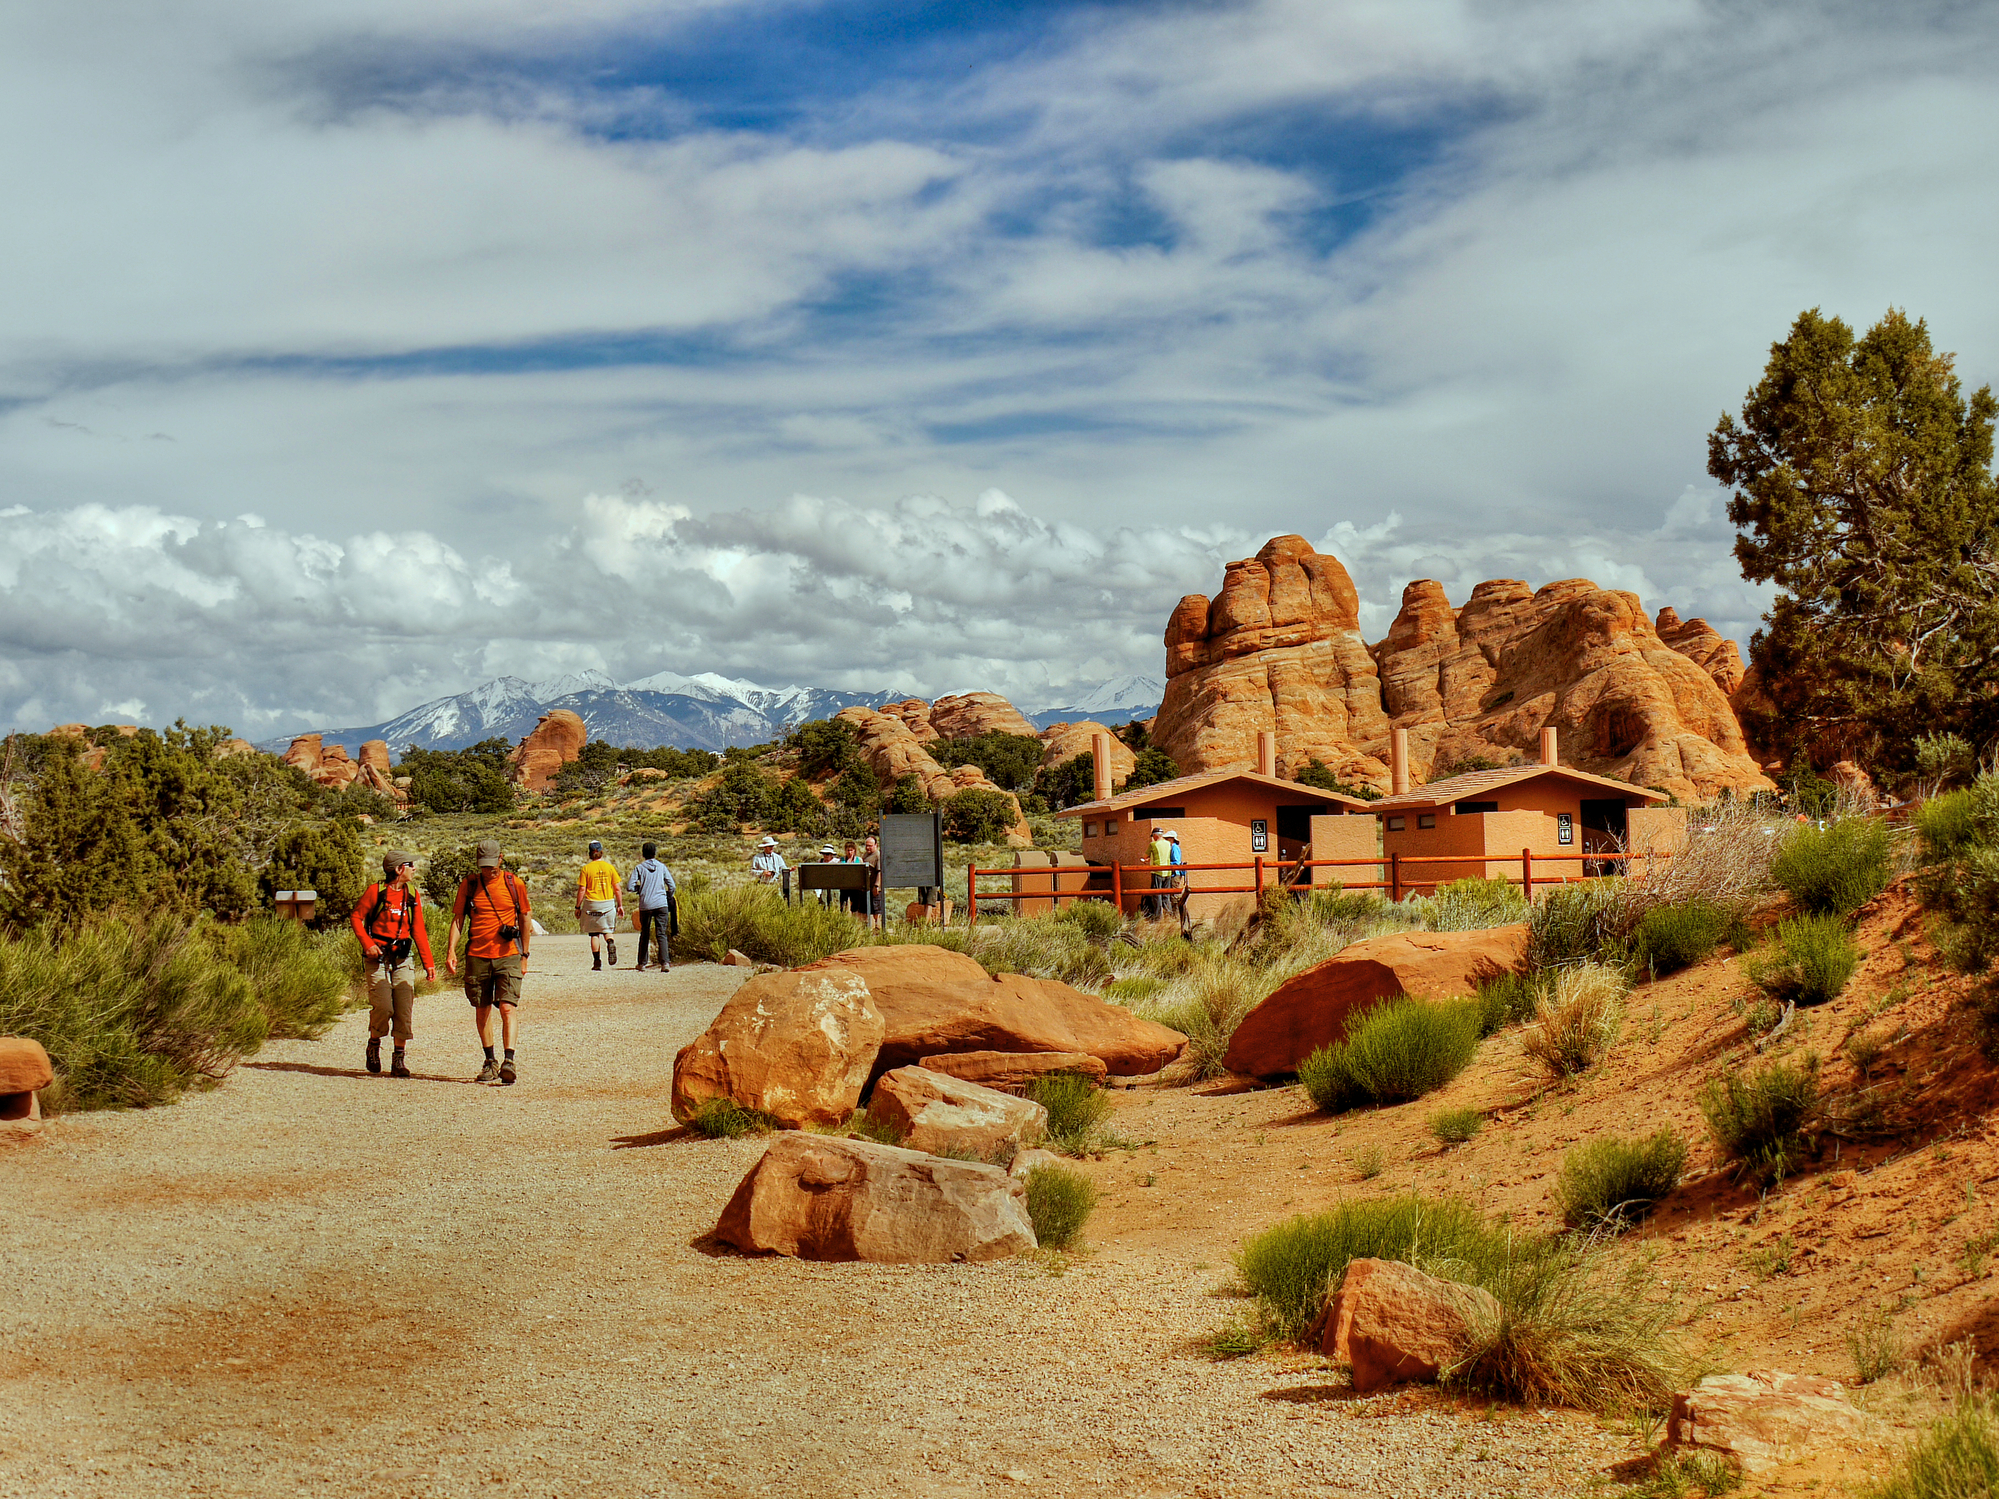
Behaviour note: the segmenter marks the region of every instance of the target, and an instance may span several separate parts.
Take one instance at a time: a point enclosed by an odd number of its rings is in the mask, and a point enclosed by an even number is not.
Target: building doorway
[[[1620,798],[1582,800],[1580,811],[1584,854],[1621,853],[1627,848],[1628,826],[1626,802]],[[1585,875],[1593,877],[1624,872],[1621,860],[1608,858],[1586,862],[1583,867]]]

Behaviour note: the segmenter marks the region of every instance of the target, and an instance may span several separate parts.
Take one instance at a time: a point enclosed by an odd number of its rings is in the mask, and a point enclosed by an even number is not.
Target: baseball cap
[[[398,849],[390,849],[382,856],[382,864],[385,874],[393,877],[403,865],[416,863],[415,856],[406,851]]]
[[[594,854],[603,852],[603,846],[601,841],[593,839],[588,843],[588,851]]]
[[[476,855],[478,867],[496,867],[500,865],[503,857],[501,847],[497,840],[482,840],[477,846]]]

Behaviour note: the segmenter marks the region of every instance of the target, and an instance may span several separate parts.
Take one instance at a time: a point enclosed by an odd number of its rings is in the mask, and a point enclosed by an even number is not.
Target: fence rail
[[[967,925],[976,923],[979,901],[1052,900],[1109,900],[1122,910],[1126,898],[1166,898],[1179,906],[1184,924],[1187,897],[1198,894],[1260,894],[1273,883],[1265,875],[1274,875],[1276,885],[1296,887],[1307,870],[1323,868],[1367,868],[1384,871],[1387,877],[1368,881],[1341,881],[1344,890],[1388,890],[1390,900],[1400,901],[1405,893],[1435,888],[1444,881],[1404,877],[1404,867],[1477,864],[1488,867],[1501,860],[1485,854],[1416,856],[1393,853],[1370,859],[1268,859],[1259,855],[1251,861],[1164,866],[1133,864],[967,868]],[[1563,884],[1597,878],[1602,874],[1536,874],[1536,864],[1578,863],[1616,866],[1615,873],[1625,874],[1633,861],[1671,858],[1670,851],[1605,851],[1539,855],[1524,847],[1518,858],[1520,873],[1502,876],[1531,900],[1535,885]],[[1169,869],[1177,881],[1196,873],[1253,872],[1253,883],[1196,886],[1189,882],[1166,887],[1151,887],[1150,878]],[[978,879],[1005,876],[1019,884],[1023,877],[1047,882],[1047,889],[978,890]],[[1063,881],[1081,876],[1081,888],[1062,889]],[[1142,878],[1147,883],[1127,882],[1126,875]]]

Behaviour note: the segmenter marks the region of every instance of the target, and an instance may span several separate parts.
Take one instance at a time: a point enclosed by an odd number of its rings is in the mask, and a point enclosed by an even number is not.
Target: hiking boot
[[[393,1052],[390,1073],[391,1077],[402,1078],[410,1078],[412,1074],[402,1049],[398,1048]]]
[[[381,1073],[380,1039],[371,1037],[367,1043],[366,1052],[366,1069],[371,1074],[377,1074]]]
[[[603,965],[602,955],[593,955],[593,971],[602,971]]]
[[[607,936],[606,941],[606,949],[609,964],[614,967],[617,961],[615,939]]]
[[[483,1066],[475,1081],[482,1083],[496,1081],[500,1076],[500,1065],[495,1059],[487,1058],[484,1062]]]
[[[501,1065],[498,1072],[499,1081],[504,1085],[512,1085],[516,1079],[516,1067],[515,1060],[509,1056]]]

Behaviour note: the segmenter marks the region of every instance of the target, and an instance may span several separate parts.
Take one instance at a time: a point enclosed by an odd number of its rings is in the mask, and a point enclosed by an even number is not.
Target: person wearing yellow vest
[[[1155,827],[1148,849],[1148,863],[1157,869],[1173,864],[1172,851],[1166,831]],[[1146,896],[1142,902],[1148,914],[1156,920],[1164,916],[1168,902],[1164,896]],[[1164,889],[1171,885],[1171,877],[1164,872],[1155,872],[1149,877],[1152,889]]]
[[[622,916],[622,892],[619,871],[605,856],[601,842],[593,839],[588,846],[589,859],[581,869],[576,898],[576,912],[581,930],[589,935],[594,971],[601,971],[606,955],[612,968],[616,963],[615,931]]]

